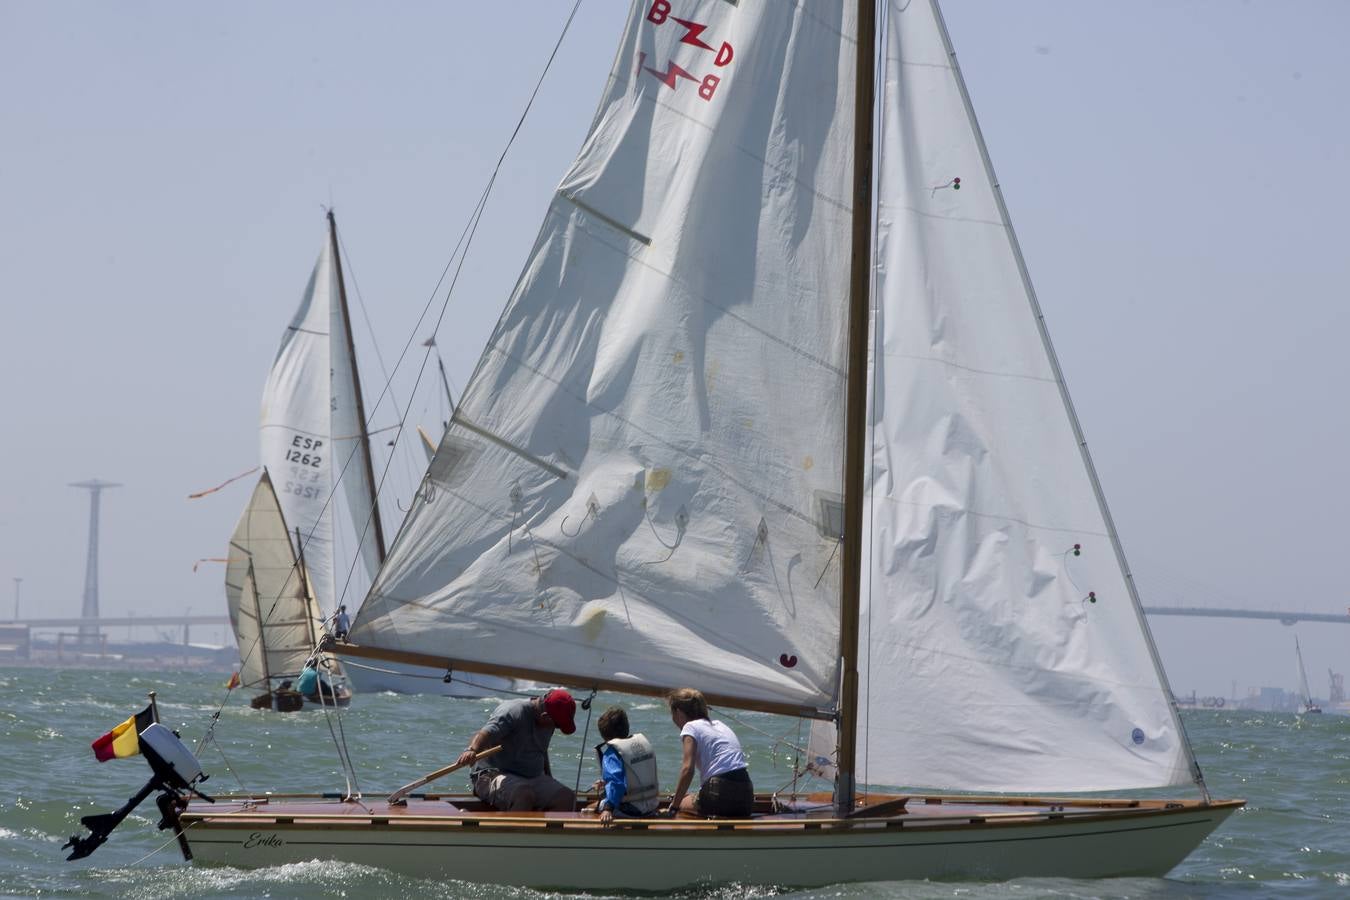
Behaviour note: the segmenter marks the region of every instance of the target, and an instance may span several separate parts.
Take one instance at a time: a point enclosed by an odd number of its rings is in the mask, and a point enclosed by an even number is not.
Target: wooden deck
[[[786,804],[763,796],[757,801],[757,811],[750,819],[656,818],[615,820],[615,829],[671,832],[843,830],[874,828],[934,828],[1045,822],[1062,819],[1119,818],[1133,813],[1155,815],[1169,811],[1195,810],[1203,805],[1200,801],[1102,800],[944,796],[899,797],[871,795],[867,806],[848,818],[837,818],[826,795],[799,796]],[[223,796],[213,805],[194,800],[182,815],[183,824],[206,826],[257,826],[382,827],[452,829],[473,828],[542,830],[604,830],[594,812],[502,812],[490,809],[470,794],[427,794],[410,796],[405,804],[391,805],[382,798],[342,801],[335,797],[273,794],[255,797]],[[902,811],[895,811],[901,800],[906,801]],[[868,808],[877,809],[877,815],[868,815]]]

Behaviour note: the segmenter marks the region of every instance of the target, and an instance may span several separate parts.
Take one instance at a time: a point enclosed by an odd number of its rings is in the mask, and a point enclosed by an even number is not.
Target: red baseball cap
[[[571,735],[576,731],[574,719],[576,704],[570,693],[563,689],[552,689],[543,698],[544,710],[550,717],[558,729],[565,735]]]

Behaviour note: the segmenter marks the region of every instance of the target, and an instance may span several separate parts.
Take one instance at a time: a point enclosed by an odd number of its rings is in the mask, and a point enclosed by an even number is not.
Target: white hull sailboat
[[[274,797],[251,804],[220,801],[208,817],[194,810],[188,835],[195,863],[258,867],[322,859],[380,867],[422,877],[560,889],[663,891],[699,884],[760,884],[807,887],[846,882],[940,879],[993,880],[1047,876],[1074,878],[1161,876],[1173,868],[1241,804],[1191,802],[1166,809],[1161,802],[1075,803],[1068,801],[1027,800],[1015,805],[967,797],[911,798],[906,815],[834,819],[795,814],[765,815],[744,821],[638,821],[605,831],[593,816],[567,813],[499,814],[456,810],[455,798],[411,800],[406,807],[372,803],[340,805],[296,797]]]
[[[282,794],[186,804],[178,820],[186,845],[199,861],[252,867],[324,857],[455,878],[552,888],[658,890],[710,882],[791,885],[914,878],[1163,875],[1242,803],[1210,800],[1163,673],[944,28],[933,0],[821,3],[637,0],[586,144],[556,193],[530,257],[341,652],[342,656],[649,696],[696,686],[717,706],[775,712],[812,721],[808,770],[834,781],[830,797],[764,796],[749,820],[637,820],[606,830],[588,813],[497,814],[460,795],[341,801]],[[1083,798],[1127,790],[1163,800]]]
[[[1298,661],[1300,692],[1300,700],[1299,715],[1322,714],[1322,708],[1313,701],[1307,677],[1306,670],[1297,636],[1295,636],[1296,646],[1296,656]]]

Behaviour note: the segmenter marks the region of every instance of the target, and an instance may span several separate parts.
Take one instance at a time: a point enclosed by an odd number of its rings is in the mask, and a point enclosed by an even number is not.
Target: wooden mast
[[[341,260],[337,239],[334,213],[330,209],[327,213],[330,236],[330,244],[337,277],[338,295],[345,331],[347,350],[351,368],[357,415],[360,427],[359,448],[368,488],[370,492],[371,514],[375,544],[379,563],[382,565],[386,557],[386,548],[380,516],[368,435],[359,371],[357,365]]]
[[[841,691],[838,726],[838,759],[835,801],[837,815],[847,815],[854,807],[858,692],[858,642],[861,581],[867,385],[866,380],[870,307],[874,80],[875,76],[875,0],[857,0],[857,31],[851,248],[844,475],[844,520],[840,612]]]

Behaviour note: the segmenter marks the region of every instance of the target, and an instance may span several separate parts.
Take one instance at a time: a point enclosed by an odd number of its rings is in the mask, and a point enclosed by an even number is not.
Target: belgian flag
[[[91,746],[98,761],[129,757],[140,753],[139,733],[157,720],[153,706],[148,706],[94,741]]]

